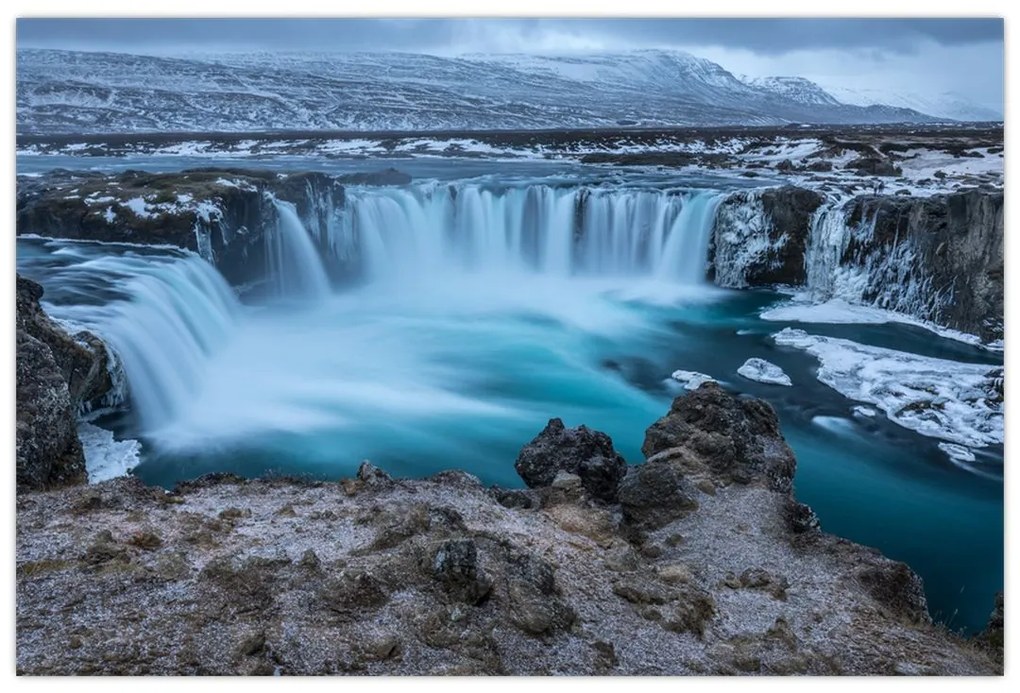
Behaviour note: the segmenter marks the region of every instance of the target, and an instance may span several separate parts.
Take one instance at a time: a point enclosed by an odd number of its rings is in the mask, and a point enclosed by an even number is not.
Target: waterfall
[[[327,248],[342,250],[345,259],[351,247],[359,247],[362,276],[369,281],[394,282],[410,277],[439,276],[451,272],[529,272],[557,276],[650,276],[681,283],[703,283],[714,215],[722,196],[713,190],[688,192],[538,185],[493,189],[474,184],[348,190],[343,222],[331,227]]]
[[[326,297],[330,292],[330,281],[318,251],[292,203],[274,199],[273,203],[276,213],[276,224],[266,235],[269,276],[278,295],[289,298],[316,299]]]
[[[82,256],[81,262],[52,271],[46,283],[74,287],[75,303],[46,304],[47,310],[57,319],[70,321],[96,333],[112,348],[129,384],[131,402],[145,430],[153,430],[170,421],[187,406],[202,386],[210,356],[229,342],[235,332],[241,307],[233,291],[219,272],[203,259],[191,252],[164,256],[127,253],[98,257]]]

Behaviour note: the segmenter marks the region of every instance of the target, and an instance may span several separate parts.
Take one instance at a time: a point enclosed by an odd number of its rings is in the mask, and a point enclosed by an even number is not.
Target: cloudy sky
[[[869,89],[911,92],[934,96],[950,90],[975,103],[1001,111],[1003,104],[1003,21],[996,19],[583,19],[347,19],[20,19],[17,24],[18,46],[167,54],[218,51],[280,50],[365,51],[392,50],[450,55],[479,52],[533,52],[608,51],[642,48],[680,48],[717,62],[733,73],[755,76],[798,75],[814,80],[828,88]]]

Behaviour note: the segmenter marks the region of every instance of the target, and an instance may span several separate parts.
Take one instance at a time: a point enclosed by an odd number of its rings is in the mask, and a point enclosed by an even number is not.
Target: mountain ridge
[[[181,57],[21,48],[17,53],[17,129],[19,134],[65,134],[109,132],[247,131],[273,129],[348,130],[539,129],[576,127],[750,125],[934,122],[938,119],[909,108],[881,105],[849,105],[840,102],[817,85],[800,77],[743,81],[712,61],[680,51],[651,50],[559,56],[518,54],[448,57],[411,53],[237,53]]]

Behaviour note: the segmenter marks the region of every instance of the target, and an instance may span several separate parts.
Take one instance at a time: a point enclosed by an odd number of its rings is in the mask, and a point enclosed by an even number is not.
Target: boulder
[[[447,540],[441,543],[432,554],[430,569],[432,575],[454,599],[471,604],[478,604],[488,596],[492,588],[492,583],[485,575],[478,564],[477,548],[474,540],[463,538]]]
[[[669,412],[648,428],[642,450],[647,458],[675,448],[682,448],[698,457],[719,483],[759,483],[779,492],[790,492],[796,463],[793,453],[783,438],[775,410],[764,400],[735,397],[716,383],[706,382],[695,390],[675,398]]]
[[[653,529],[663,526],[697,508],[695,497],[697,492],[694,486],[676,467],[665,461],[652,461],[631,468],[621,484],[619,491],[619,500],[624,519],[632,525]]]
[[[551,486],[560,472],[577,475],[588,494],[594,498],[606,501],[615,501],[618,487],[627,470],[626,462],[620,454],[615,451],[611,438],[604,433],[592,430],[583,425],[576,428],[566,428],[558,417],[550,420],[544,430],[521,450],[515,463],[515,469],[527,485],[532,488]]]

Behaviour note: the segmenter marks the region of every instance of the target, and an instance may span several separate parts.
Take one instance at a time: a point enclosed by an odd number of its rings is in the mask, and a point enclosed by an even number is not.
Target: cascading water
[[[330,281],[318,251],[302,221],[293,203],[273,199],[277,218],[275,226],[266,235],[269,264],[269,276],[278,295],[286,298],[309,299],[322,299],[330,293]]]
[[[491,190],[477,184],[407,188],[348,190],[344,221],[331,230],[330,248],[360,247],[362,272],[369,281],[394,282],[402,279],[459,272],[527,272],[553,276],[645,276],[682,283],[703,283],[714,214],[722,196],[714,191],[681,192],[535,185]]]
[[[99,334],[113,350],[128,382],[132,406],[146,431],[153,431],[173,420],[201,393],[211,359],[235,335],[241,307],[233,291],[216,269],[195,254],[176,251],[169,255],[109,254],[102,246],[78,246],[59,249],[69,263],[59,269],[47,268],[42,280],[65,290],[52,292],[58,303],[47,303],[47,310],[55,317]]]

